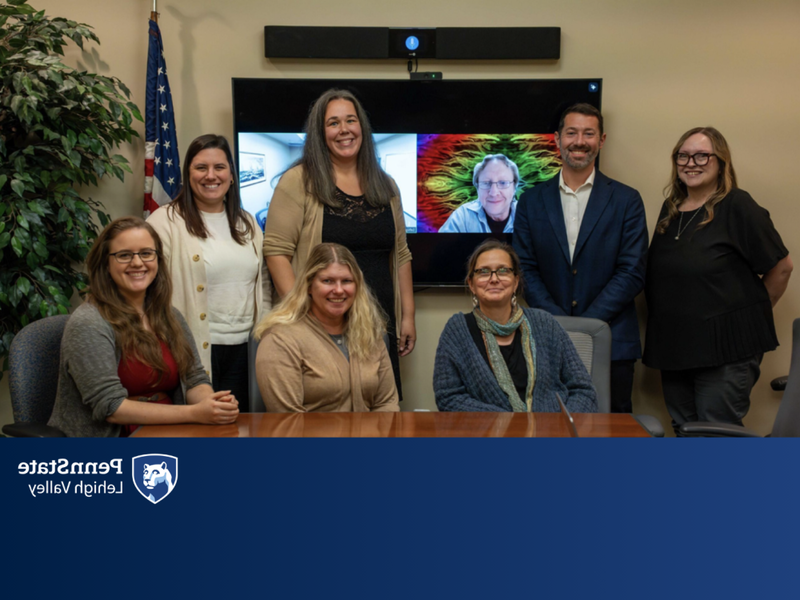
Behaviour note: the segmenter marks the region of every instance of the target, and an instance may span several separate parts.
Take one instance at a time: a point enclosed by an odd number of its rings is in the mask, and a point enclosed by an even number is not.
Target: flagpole
[[[181,184],[180,160],[175,125],[174,114],[161,35],[157,21],[157,0],[153,0],[152,10],[149,25],[145,115],[145,173],[143,211],[146,216],[172,200],[180,190]]]

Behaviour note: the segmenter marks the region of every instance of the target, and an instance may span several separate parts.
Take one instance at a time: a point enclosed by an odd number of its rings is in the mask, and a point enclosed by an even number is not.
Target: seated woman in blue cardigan
[[[560,395],[571,412],[589,413],[597,410],[596,394],[589,375],[566,332],[550,314],[538,309],[522,308],[516,304],[522,286],[519,258],[511,246],[491,238],[476,248],[469,261],[466,282],[473,295],[474,310],[468,314],[459,313],[450,318],[439,340],[434,367],[434,389],[437,406],[442,411],[483,411],[556,412],[560,410],[556,394]]]

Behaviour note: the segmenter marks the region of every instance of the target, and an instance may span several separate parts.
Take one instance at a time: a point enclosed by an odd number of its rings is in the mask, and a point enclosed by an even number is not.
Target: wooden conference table
[[[526,413],[404,412],[382,413],[249,413],[239,415],[236,424],[218,426],[208,425],[165,425],[140,427],[132,437],[279,438],[420,438],[453,437],[461,438],[484,437],[570,437],[567,421],[560,413]],[[629,414],[573,414],[578,437],[608,438],[613,437],[650,437],[649,433]]]

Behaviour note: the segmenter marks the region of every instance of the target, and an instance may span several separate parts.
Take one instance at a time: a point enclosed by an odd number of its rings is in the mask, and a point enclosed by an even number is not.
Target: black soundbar
[[[487,27],[447,28],[328,27],[282,26],[265,26],[265,57],[270,58],[381,59],[394,58],[422,58],[476,60],[545,59],[556,60],[560,58],[561,27],[523,27],[493,28]]]

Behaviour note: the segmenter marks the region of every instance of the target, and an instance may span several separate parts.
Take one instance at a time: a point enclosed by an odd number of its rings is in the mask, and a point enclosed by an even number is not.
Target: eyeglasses
[[[513,181],[506,181],[502,180],[494,182],[490,181],[479,181],[477,187],[482,190],[490,190],[494,184],[499,189],[503,190],[510,187],[516,183]]]
[[[153,249],[146,249],[139,252],[121,251],[114,253],[109,253],[109,256],[113,256],[118,263],[128,264],[132,262],[134,256],[138,256],[142,262],[153,262],[157,257],[157,251]]]
[[[505,280],[513,278],[515,272],[513,268],[505,267],[501,267],[493,270],[488,268],[474,269],[473,276],[478,280],[482,281],[491,279],[492,275],[496,274],[499,279]]]
[[[691,155],[684,153],[676,153],[674,156],[675,163],[680,166],[686,166],[691,158],[697,166],[702,166],[706,165],[711,157],[716,155],[712,153],[698,153]]]

